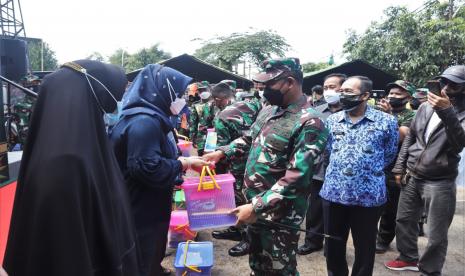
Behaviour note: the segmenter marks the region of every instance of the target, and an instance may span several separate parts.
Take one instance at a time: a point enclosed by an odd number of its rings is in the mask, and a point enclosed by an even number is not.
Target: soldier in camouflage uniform
[[[228,145],[236,139],[242,136],[244,132],[248,131],[256,119],[258,114],[262,107],[261,103],[257,98],[253,97],[235,103],[220,112],[215,120],[214,126],[217,133],[217,146],[219,147]],[[235,177],[235,190],[242,192],[243,180],[245,168],[245,164],[247,160],[247,156],[238,156],[231,158],[230,169],[231,174]],[[246,202],[242,202],[243,205]]]
[[[408,134],[411,122],[416,113],[412,110],[407,108],[407,104],[411,99],[416,90],[415,86],[407,81],[403,80],[398,80],[387,85],[388,96],[387,100],[383,100],[379,103],[378,108],[393,115],[397,118],[400,136],[399,143],[399,150],[405,136]],[[394,175],[391,173],[394,163],[385,169],[387,190],[388,194],[388,200],[384,208],[380,221],[376,247],[376,253],[385,253],[395,236],[395,232],[397,208],[400,194],[400,187],[395,182]]]
[[[266,84],[264,95],[270,104],[262,109],[250,131],[230,144],[213,153],[207,154],[204,159],[214,161],[223,158],[231,160],[234,156],[240,156],[248,152],[248,156],[244,178],[245,194],[249,203],[238,207],[233,212],[238,216],[238,224],[249,223],[247,231],[250,244],[249,261],[254,275],[299,275],[297,271],[296,253],[299,236],[297,230],[289,230],[298,228],[305,217],[310,181],[312,177],[314,162],[324,149],[328,133],[317,112],[312,109],[302,92],[302,73],[298,58],[287,58],[265,61],[264,66],[265,71],[255,76],[254,81]],[[278,228],[276,222],[285,225]]]
[[[426,88],[418,88],[414,94],[413,93],[413,98],[409,103],[411,108],[416,111],[422,103],[426,102],[427,100],[427,95],[429,90]]]
[[[198,149],[199,156],[203,154],[204,145],[206,137],[206,129],[202,130],[201,126],[199,124],[200,118],[204,117],[203,116],[205,106],[209,105],[211,102],[211,91],[209,83],[207,81],[203,81],[196,84],[198,94],[201,99],[199,102],[194,103],[190,109],[189,126],[189,134],[194,147]]]
[[[194,118],[190,121],[197,124],[191,127],[191,135],[194,145],[197,149],[199,156],[203,155],[207,133],[207,129],[215,127],[213,124],[215,116],[229,104],[230,100],[233,96],[236,85],[235,81],[224,80],[217,84],[211,89],[212,101],[209,101],[202,105],[198,106],[194,105],[195,112]],[[203,93],[200,93],[201,98]]]
[[[245,92],[238,101],[227,107],[219,113],[214,123],[217,134],[217,147],[227,146],[236,139],[242,136],[244,132],[248,131],[256,119],[258,114],[262,107],[261,101],[251,93]],[[242,192],[245,166],[247,159],[247,155],[243,154],[232,157],[229,163],[228,169],[235,179],[234,187],[236,207],[245,204],[246,200]],[[240,243],[231,248],[228,252],[230,256],[242,256],[248,253],[248,243],[245,232],[242,228],[231,226],[230,228],[223,230],[212,232],[212,236],[217,239],[226,239],[240,241]]]
[[[18,136],[19,140],[18,140],[21,145],[21,147],[23,147],[26,141],[29,128],[29,123],[32,112],[36,99],[30,96],[26,95],[23,100],[20,101],[16,104],[15,104],[13,108],[15,113],[17,114],[19,119],[17,127],[18,127]]]

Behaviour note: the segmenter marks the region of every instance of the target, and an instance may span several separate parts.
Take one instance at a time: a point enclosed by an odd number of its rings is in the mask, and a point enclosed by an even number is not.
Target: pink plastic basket
[[[184,182],[182,186],[185,192],[188,216],[191,229],[196,231],[206,229],[210,229],[235,225],[237,219],[234,214],[228,213],[236,207],[235,202],[233,183],[235,179],[231,174],[213,175],[213,177],[217,184],[213,183],[212,176],[205,176],[185,178]],[[202,183],[199,188],[200,181]]]
[[[187,157],[189,157],[192,150],[193,149],[192,142],[180,139],[179,139],[177,144],[180,149],[182,153],[182,156]]]
[[[194,240],[197,234],[197,232],[191,230],[188,219],[188,215],[186,210],[175,210],[171,212],[171,217],[169,227],[169,244],[168,244],[170,248],[177,248],[179,242],[183,242],[189,240]]]

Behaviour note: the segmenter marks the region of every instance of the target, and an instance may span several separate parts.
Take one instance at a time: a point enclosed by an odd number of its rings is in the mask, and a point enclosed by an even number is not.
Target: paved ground
[[[465,187],[458,188],[456,214],[449,233],[449,245],[447,258],[443,271],[443,275],[448,276],[465,276]],[[228,255],[227,250],[236,243],[234,242],[213,240],[215,254],[214,258],[215,264],[211,275],[216,275],[227,276],[231,275],[236,276],[249,275],[250,271],[248,264],[248,257],[233,258]],[[310,255],[298,257],[298,268],[301,275],[326,275],[326,266],[324,257],[321,251]],[[412,272],[391,272],[384,268],[383,263],[397,256],[394,241],[390,250],[385,254],[376,256],[374,275],[386,276],[395,275],[419,275],[418,273]],[[351,239],[348,244],[347,257],[349,266],[353,263],[354,253]],[[209,230],[199,234],[199,240],[212,240]],[[174,254],[165,259],[164,265],[173,269]],[[426,245],[427,238],[419,238],[419,245],[421,252]]]

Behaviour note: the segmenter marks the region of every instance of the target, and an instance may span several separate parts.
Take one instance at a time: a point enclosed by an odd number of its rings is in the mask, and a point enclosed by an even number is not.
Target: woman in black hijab
[[[130,195],[141,254],[141,275],[169,275],[170,271],[160,266],[165,254],[171,210],[172,194],[174,185],[182,183],[181,173],[189,168],[199,170],[208,163],[198,158],[185,158],[179,157],[170,117],[178,114],[186,104],[181,98],[191,78],[171,68],[162,66],[158,64],[149,64],[138,75],[124,96],[122,110],[122,119],[111,129],[110,138],[114,145],[114,150],[126,180]]]
[[[127,81],[123,70],[115,66],[87,60],[81,60],[73,63],[68,63],[44,79],[32,117],[29,134],[20,169],[4,265],[5,270],[11,275],[17,276],[30,275],[74,275],[78,276],[89,275],[139,275],[136,253],[135,233],[124,181],[106,135],[102,115],[114,111],[118,101],[122,97]]]

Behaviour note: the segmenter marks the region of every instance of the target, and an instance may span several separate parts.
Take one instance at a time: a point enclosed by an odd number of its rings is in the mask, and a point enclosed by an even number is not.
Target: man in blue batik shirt
[[[384,168],[392,162],[396,155],[399,136],[397,122],[392,115],[371,108],[367,104],[372,88],[372,80],[362,76],[354,76],[347,79],[343,84],[340,90],[340,102],[344,110],[330,116],[327,121],[327,126],[329,133],[327,148],[329,159],[324,183],[320,195],[323,201],[323,211],[325,234],[341,237],[344,241],[326,239],[326,255],[328,275],[348,275],[348,270],[346,258],[346,244],[349,232],[351,231],[355,249],[355,259],[351,275],[372,275],[375,254],[377,227],[383,204],[387,201]]]

